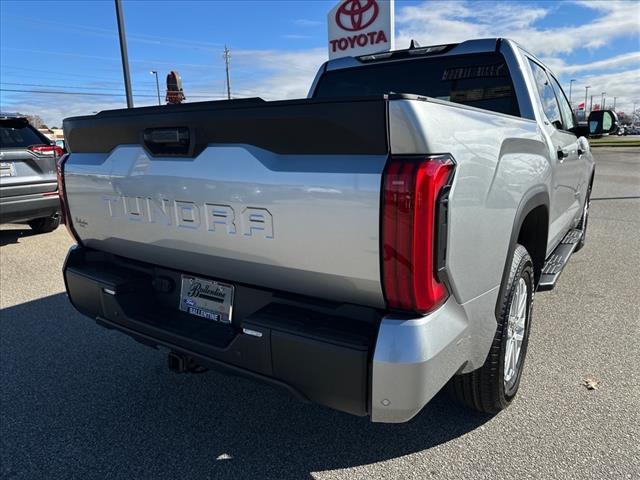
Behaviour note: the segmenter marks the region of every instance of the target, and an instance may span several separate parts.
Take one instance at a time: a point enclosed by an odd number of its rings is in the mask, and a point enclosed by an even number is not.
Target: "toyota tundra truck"
[[[531,327],[534,292],[552,289],[572,253],[584,246],[594,165],[584,127],[579,127],[558,80],[540,60],[509,39],[483,39],[331,60],[321,66],[306,99],[267,101],[257,98],[114,110],[63,121],[69,152],[58,164],[65,222],[76,242],[63,264],[66,289],[73,307],[102,326],[125,333],[141,343],[167,351],[169,367],[180,373],[220,368],[282,387],[297,397],[379,422],[405,422],[413,417],[445,386],[458,402],[483,412],[495,413],[512,403],[521,379]],[[616,127],[605,111],[591,117],[590,131],[604,135]]]

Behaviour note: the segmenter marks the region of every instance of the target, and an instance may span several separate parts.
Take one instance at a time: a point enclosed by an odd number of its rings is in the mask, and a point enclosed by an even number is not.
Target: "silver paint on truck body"
[[[479,339],[492,338],[495,331],[495,317],[492,326],[486,315],[494,308],[498,287],[462,305],[452,297],[442,306],[428,315],[412,317],[389,314],[382,319],[376,343],[372,365],[371,418],[373,422],[397,423],[407,421],[416,415],[442,388],[456,372],[473,370],[483,365],[487,352],[484,345]]]
[[[456,170],[449,198],[449,240],[446,263],[453,292],[460,303],[464,303],[494,288],[500,283],[514,219],[521,199],[529,188],[544,183],[544,179],[551,175],[546,146],[535,122],[449,102],[429,98],[422,100],[401,100],[390,102],[389,110],[391,151],[400,154],[435,153],[449,152],[456,161]]]
[[[380,187],[386,156],[358,155],[325,156],[315,155],[280,155],[248,145],[218,145],[211,145],[195,158],[154,158],[138,145],[120,146],[108,155],[73,153],[65,165],[65,182],[71,215],[87,219],[87,224],[75,228],[86,246],[134,259],[219,279],[376,307],[384,307],[380,278],[379,227]]]
[[[535,192],[547,193],[550,204],[549,228],[546,253],[551,252],[566,232],[577,224],[595,163],[585,138],[576,139],[584,152],[564,162],[557,160],[554,135],[569,133],[556,130],[545,116],[526,61],[528,54],[511,41],[502,39],[501,48],[512,72],[523,119],[430,98],[392,101],[389,106],[390,147],[393,154],[451,153],[456,162],[456,172],[449,196],[448,245],[445,262],[452,295],[441,308],[422,317],[406,318],[389,315],[382,320],[374,352],[372,374],[372,420],[378,422],[404,422],[415,416],[455,373],[469,373],[483,365],[496,329],[495,307],[514,222],[519,206]],[[567,186],[566,179],[576,184],[572,205],[558,209],[555,205],[561,201]],[[570,169],[570,176],[563,181],[559,176],[561,166]]]

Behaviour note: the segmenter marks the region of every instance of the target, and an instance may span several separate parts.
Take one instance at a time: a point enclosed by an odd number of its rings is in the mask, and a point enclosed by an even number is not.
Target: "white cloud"
[[[19,112],[25,114],[38,114],[48,126],[61,126],[63,118],[81,115],[90,115],[98,111],[115,109],[126,108],[126,101],[124,96],[120,99],[116,97],[96,97],[59,94],[35,95],[27,95],[10,100],[3,98],[5,92],[1,92],[0,101],[3,111]],[[142,99],[135,99],[135,106],[144,106],[158,104],[152,97]]]
[[[302,98],[306,96],[317,71],[320,66],[327,58],[327,51],[324,47],[306,50],[289,52],[280,51],[250,50],[236,51],[235,55],[236,61],[241,67],[248,68],[262,73],[262,75],[245,79],[236,83],[237,89],[246,96],[258,96],[270,100],[290,98]]]
[[[568,54],[578,51],[593,52],[619,38],[626,38],[640,46],[640,3],[608,1],[575,1],[580,8],[588,8],[597,13],[596,18],[587,25],[572,23],[556,27],[541,27],[540,24],[555,13],[558,4],[544,3],[533,5],[526,3],[447,1],[428,1],[416,6],[396,6],[397,48],[406,48],[412,38],[424,45],[459,42],[472,38],[511,37],[542,58],[562,79],[573,78],[577,80],[573,85],[574,101],[584,95],[584,87],[589,84],[599,103],[600,92],[607,91],[607,98],[620,97],[616,106],[630,110],[633,100],[640,100],[640,54],[638,50],[587,63],[571,63],[567,61]],[[301,50],[232,50],[232,94],[237,97],[258,96],[268,100],[305,97],[318,68],[327,58],[327,50],[323,47]],[[42,97],[24,98],[19,102],[2,103],[4,108],[39,114],[49,123],[59,124],[63,117],[79,114],[86,114],[107,108],[120,108],[124,106],[124,100],[67,96],[43,95]],[[185,76],[186,93],[189,100],[202,100],[199,95],[219,98],[224,90],[219,75],[209,78],[194,74]],[[302,27],[317,27],[325,24],[316,20],[296,19],[293,24]],[[194,41],[192,47],[215,48],[215,44]],[[194,68],[194,72],[200,72],[203,64],[188,64],[179,68]],[[166,41],[163,37],[140,36],[141,40]],[[147,104],[154,104],[153,98],[145,100]],[[143,105],[141,98],[135,105]]]
[[[323,21],[308,19],[301,18],[293,21],[294,24],[301,27],[316,27],[320,26],[325,25]]]
[[[629,39],[636,47],[640,47],[640,3],[632,1],[589,1],[574,1],[580,8],[587,8],[597,12],[596,18],[587,24],[570,23],[555,27],[542,27],[538,24],[555,13],[556,5],[544,2],[541,7],[525,3],[446,1],[427,1],[419,5],[399,8],[396,16],[397,28],[397,48],[407,48],[412,38],[424,45],[461,42],[473,38],[505,37],[514,39],[530,51],[540,56],[555,73],[576,78],[572,92],[584,91],[585,86],[590,85],[594,98],[594,103],[600,103],[601,91],[607,91],[608,104],[612,105],[614,96],[618,97],[616,108],[630,111],[635,100],[640,106],[640,51],[631,52],[592,62],[577,64],[567,63],[566,55],[581,50],[587,50],[590,54],[620,38]],[[572,97],[575,102],[580,95],[576,94]]]
[[[637,108],[640,107],[640,68],[605,75],[591,74],[582,77],[574,84],[573,89],[574,94],[573,100],[576,104],[584,100],[585,90],[585,86],[590,86],[587,102],[590,103],[590,98],[593,94],[593,104],[601,104],[602,92],[605,92],[606,104],[608,107],[612,107],[614,102],[614,97],[617,97],[616,104],[616,110],[619,111],[631,112],[633,108],[633,103],[637,102]]]
[[[570,74],[580,72],[586,72],[603,71],[616,69],[620,69],[621,67],[636,66],[640,65],[640,52],[631,52],[606,59],[584,64],[566,64],[563,59],[556,57],[550,57],[544,58],[546,65],[553,70],[554,73],[561,74]]]
[[[286,34],[282,35],[282,39],[283,38],[291,40],[310,39],[314,38],[313,37],[309,35],[301,34]]]
[[[607,44],[615,38],[626,37],[637,41],[640,34],[640,4],[636,2],[619,1],[597,2],[581,2],[581,6],[599,11],[599,15],[588,24],[563,25],[559,27],[543,28],[536,26],[536,22],[554,13],[551,3],[547,8],[533,7],[526,3],[478,2],[471,4],[465,1],[428,1],[416,6],[401,7],[396,15],[399,48],[406,48],[412,38],[424,45],[459,42],[471,38],[504,37],[512,38],[522,44],[528,49],[539,55],[567,54],[579,49],[587,48],[594,49]]]

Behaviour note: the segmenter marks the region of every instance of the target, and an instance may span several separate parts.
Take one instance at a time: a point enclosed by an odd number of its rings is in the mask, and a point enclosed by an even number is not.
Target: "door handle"
[[[558,159],[562,162],[564,158],[565,158],[569,155],[564,150],[560,149],[557,150],[557,155]]]

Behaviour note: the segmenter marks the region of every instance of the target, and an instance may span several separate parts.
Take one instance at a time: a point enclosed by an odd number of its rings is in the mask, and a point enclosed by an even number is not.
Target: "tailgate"
[[[55,171],[55,158],[49,157],[39,157],[26,150],[5,150],[0,153],[0,197],[6,197],[54,192],[58,189]]]
[[[65,120],[65,133],[71,154],[65,165],[65,185],[71,218],[78,235],[87,246],[137,260],[230,282],[247,284],[334,300],[380,307],[384,306],[380,277],[379,222],[381,177],[387,158],[386,100],[380,98],[338,102],[310,100],[276,102],[248,101],[215,102],[116,111]],[[168,137],[180,142],[188,137],[185,150],[162,146]]]

